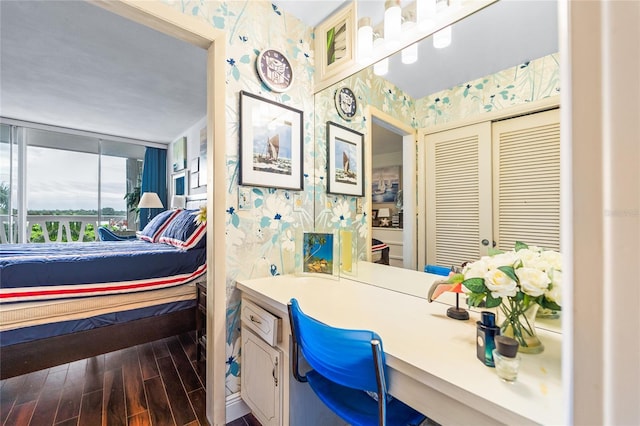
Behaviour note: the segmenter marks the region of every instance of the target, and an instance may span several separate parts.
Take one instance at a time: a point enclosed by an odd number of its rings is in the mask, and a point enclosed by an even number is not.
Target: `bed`
[[[16,244],[0,244],[0,375],[3,379],[178,334],[195,329],[196,307],[195,283],[206,277],[206,224],[194,221],[198,210],[174,210],[161,213],[142,231],[138,240],[82,243]]]

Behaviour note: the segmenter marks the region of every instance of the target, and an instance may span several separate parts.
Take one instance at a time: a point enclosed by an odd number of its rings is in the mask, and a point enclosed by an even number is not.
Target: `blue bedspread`
[[[8,244],[0,245],[0,303],[41,300],[143,291],[179,285],[190,281],[206,272],[206,249],[192,249],[186,251],[164,244],[136,240],[111,242],[30,244]]]

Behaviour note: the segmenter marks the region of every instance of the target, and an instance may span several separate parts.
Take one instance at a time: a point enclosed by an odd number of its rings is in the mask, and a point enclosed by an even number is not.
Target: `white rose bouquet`
[[[501,325],[502,334],[511,336],[517,340],[523,352],[541,352],[543,348],[536,335],[534,326],[535,314],[540,307],[556,311],[561,310],[561,295],[562,261],[561,254],[555,251],[547,250],[520,242],[516,242],[515,250],[508,252],[495,251],[492,256],[486,256],[475,262],[466,265],[460,274],[451,275],[449,282],[462,284],[462,290],[468,295],[468,304],[472,306],[480,306],[483,301],[487,308],[499,307],[506,316]]]

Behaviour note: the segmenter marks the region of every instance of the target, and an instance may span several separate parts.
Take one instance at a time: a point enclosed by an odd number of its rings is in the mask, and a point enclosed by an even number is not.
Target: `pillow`
[[[180,209],[176,210],[168,210],[160,213],[153,218],[144,228],[139,234],[138,238],[145,241],[154,243],[157,242],[160,237],[169,224],[178,216],[181,211]]]
[[[200,211],[198,210],[183,210],[171,222],[160,237],[159,242],[167,244],[186,250],[193,248],[198,248],[205,247],[207,241],[204,237],[206,234],[206,222],[196,223],[196,219]]]

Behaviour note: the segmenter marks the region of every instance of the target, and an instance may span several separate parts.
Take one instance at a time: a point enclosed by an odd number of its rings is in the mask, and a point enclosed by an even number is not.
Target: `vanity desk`
[[[539,329],[539,336],[545,346],[544,352],[536,355],[520,354],[522,361],[517,381],[512,384],[501,381],[493,368],[487,367],[476,358],[476,322],[479,318],[478,312],[470,312],[471,320],[457,321],[446,316],[447,304],[437,301],[430,303],[424,297],[432,282],[440,276],[374,264],[358,264],[358,280],[343,277],[339,279],[289,275],[238,281],[237,286],[242,292],[242,297],[280,319],[281,335],[277,346],[282,358],[280,364],[282,380],[280,418],[273,424],[309,425],[316,416],[311,408],[321,403],[307,386],[296,382],[290,374],[289,343],[290,330],[286,305],[291,298],[297,298],[306,313],[332,326],[347,328],[375,330],[382,337],[388,371],[389,393],[441,424],[559,424],[564,420],[561,377],[561,334]],[[402,288],[393,290],[379,286],[383,281]],[[375,285],[361,282],[369,274]],[[329,424],[326,419],[314,424]]]

